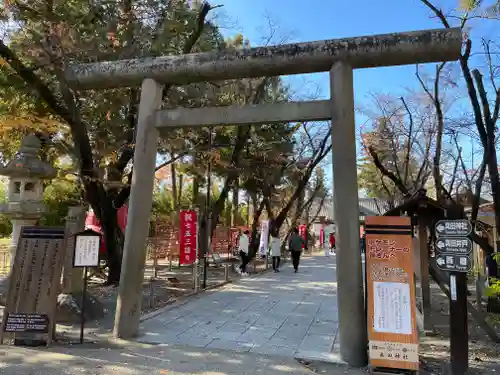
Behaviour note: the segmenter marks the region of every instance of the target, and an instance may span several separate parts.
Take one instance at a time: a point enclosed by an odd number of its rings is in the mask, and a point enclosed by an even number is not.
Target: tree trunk
[[[305,187],[300,193],[297,199],[296,211],[297,209],[296,215],[301,224],[305,222],[307,219],[308,210],[304,207],[305,199]]]
[[[99,207],[93,207],[94,211],[96,212],[100,211],[101,215],[98,218],[100,222],[102,230],[104,234],[104,239],[106,248],[107,262],[109,270],[107,284],[110,285],[117,285],[120,279],[122,258],[123,234],[118,226],[117,211],[113,206],[111,198],[107,196],[100,200],[100,203]]]
[[[247,205],[246,220],[246,224],[247,226],[250,225],[251,209],[251,200],[250,193],[247,192],[246,196],[247,200]]]
[[[232,214],[232,207],[230,203],[226,201],[225,213],[224,224],[226,226],[231,226]]]
[[[199,178],[196,174],[193,178],[192,193],[192,202],[191,200],[192,207],[199,207],[198,202],[199,204],[199,189],[200,187]]]
[[[179,173],[179,179],[178,194],[177,199],[179,207],[181,207],[182,203],[183,191],[184,180],[183,176],[184,177],[183,173]]]
[[[266,199],[265,197],[260,204],[261,205],[258,205],[254,211],[251,232],[251,240],[249,248],[249,255],[251,259],[257,254],[257,249],[258,251],[259,244],[257,240],[257,233],[259,220],[262,213],[265,207],[265,203]],[[257,205],[257,202],[254,203]]]
[[[220,215],[223,212],[224,206],[229,194],[231,184],[233,180],[229,177],[228,177],[222,190],[218,198],[212,206],[211,204],[212,221],[210,230],[211,236],[214,232]]]
[[[252,223],[253,224],[254,219],[255,221],[256,214],[258,210],[258,202],[257,195],[255,194],[250,194],[251,205],[252,217],[253,218]],[[260,215],[256,216],[259,217]]]
[[[236,226],[240,225],[239,203],[239,181],[237,178],[235,182],[234,181],[233,194],[232,211],[231,226]]]
[[[289,212],[292,208],[296,200],[300,198],[303,194],[314,168],[309,168],[300,180],[294,193],[286,205],[276,217],[273,223],[278,230],[282,226]]]
[[[170,166],[171,170],[172,190],[172,195],[174,211],[177,213],[179,208],[179,203],[178,194],[177,183],[176,166],[173,162]],[[173,153],[171,157],[174,157]]]

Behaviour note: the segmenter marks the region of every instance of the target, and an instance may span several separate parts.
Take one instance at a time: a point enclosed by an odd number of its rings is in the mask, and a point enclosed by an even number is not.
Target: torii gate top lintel
[[[354,68],[364,68],[457,60],[461,51],[462,35],[460,28],[447,28],[366,36],[273,46],[251,48],[239,50],[227,50],[204,53],[198,53],[176,56],[163,56],[159,57],[77,64],[71,65],[66,72],[68,83],[76,89],[89,89],[137,86],[146,78],[151,78],[161,82],[180,84],[216,80],[322,72],[329,70],[336,61],[344,60]]]

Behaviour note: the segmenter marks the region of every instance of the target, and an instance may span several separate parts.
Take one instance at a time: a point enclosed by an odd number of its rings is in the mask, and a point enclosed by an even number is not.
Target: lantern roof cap
[[[51,179],[57,176],[57,170],[49,164],[41,160],[38,155],[41,148],[41,142],[38,136],[34,135],[28,135],[22,140],[20,150],[16,153],[15,157],[4,166],[0,166],[0,175],[2,175],[13,178],[28,178]]]

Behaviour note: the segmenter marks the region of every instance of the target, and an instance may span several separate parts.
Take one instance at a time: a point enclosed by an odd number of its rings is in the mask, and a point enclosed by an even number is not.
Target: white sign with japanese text
[[[412,334],[411,313],[410,305],[411,301],[409,284],[405,283],[389,282],[374,282],[374,310],[373,327],[374,331],[382,333],[405,334]]]
[[[76,235],[73,267],[95,267],[99,266],[99,258],[100,240],[100,236],[96,234],[96,235],[83,234],[81,235]]]

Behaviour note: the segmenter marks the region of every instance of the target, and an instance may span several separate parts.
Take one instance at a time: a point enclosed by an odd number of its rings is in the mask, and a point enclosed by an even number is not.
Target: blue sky
[[[345,1],[329,0],[219,0],[216,4],[222,4],[224,16],[220,21],[228,26],[222,30],[227,36],[240,32],[251,41],[252,45],[260,45],[268,34],[267,15],[278,27],[276,41],[285,36],[289,42],[299,42],[415,30],[441,27],[436,20],[430,18],[427,9],[417,0],[388,0],[380,1],[358,0]],[[376,91],[393,92],[404,91],[404,87],[417,85],[414,78],[415,66],[410,66],[355,70],[355,93],[357,101],[364,101],[368,93]],[[296,76],[292,78],[293,86],[302,91],[315,89],[317,83],[323,97],[329,97],[328,80],[326,73],[310,75]],[[310,81],[316,83],[303,86]],[[457,0],[447,2],[451,5]]]
[[[275,43],[285,37],[287,42],[299,42],[415,30],[437,28],[443,27],[436,19],[432,18],[429,10],[418,0],[386,0],[382,1],[356,0],[347,1],[327,0],[218,0],[213,0],[213,5],[224,5],[217,16],[218,22],[223,26],[222,31],[227,37],[241,32],[254,46],[261,45],[269,34],[268,17],[278,28],[275,38]],[[415,65],[409,66],[355,70],[355,100],[358,107],[370,101],[370,93],[390,93],[394,95],[404,94],[408,88],[418,88],[418,83],[415,77]],[[320,97],[329,98],[328,78],[326,73],[320,74],[294,76],[286,78],[298,93],[305,96],[319,89]],[[480,26],[473,29],[477,36],[490,35],[494,32],[498,34],[493,25],[481,22]],[[436,0],[434,3],[446,10],[455,9],[459,0]],[[367,120],[363,116],[357,115],[357,127]]]
[[[365,0],[340,1],[336,0],[218,0],[213,0],[213,4],[223,5],[220,18],[223,33],[228,36],[240,32],[251,41],[252,45],[261,45],[264,38],[268,37],[267,15],[278,27],[276,41],[285,36],[288,42],[298,42],[416,30],[443,27],[436,19],[431,17],[430,11],[418,0],[385,0],[381,1]],[[410,66],[367,69],[355,71],[355,94],[358,101],[364,100],[367,94],[374,91],[395,92],[403,92],[405,87],[416,87],[415,66]],[[328,97],[328,80],[326,74],[314,74],[316,75],[295,76],[296,87],[302,87],[305,80],[315,81],[322,90],[322,96]],[[460,0],[437,0],[433,2],[446,10],[454,9]],[[482,35],[492,35],[495,25],[482,23],[480,28],[475,30]]]

